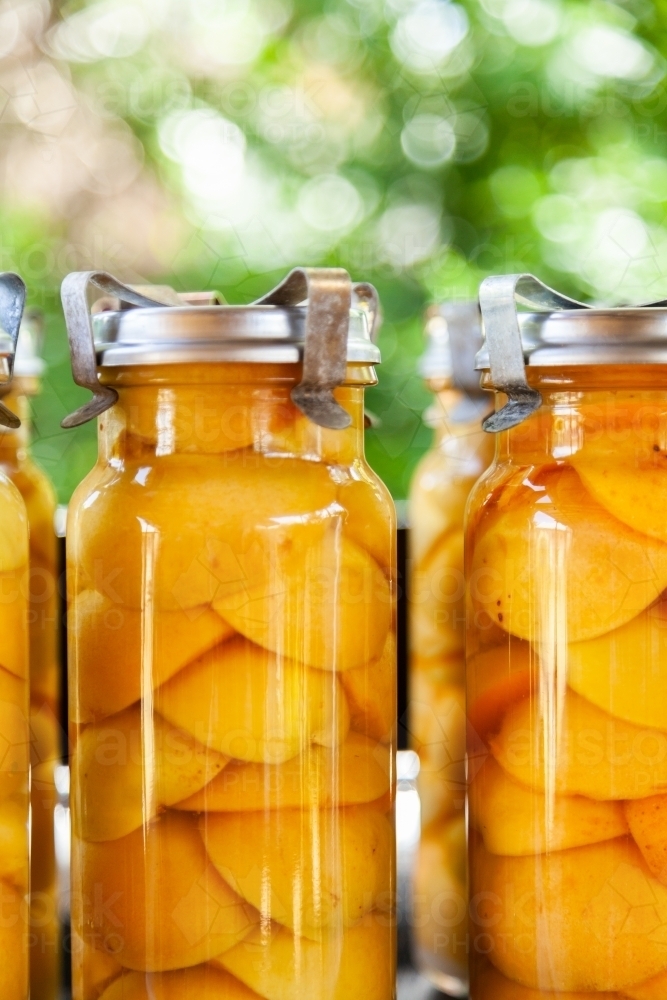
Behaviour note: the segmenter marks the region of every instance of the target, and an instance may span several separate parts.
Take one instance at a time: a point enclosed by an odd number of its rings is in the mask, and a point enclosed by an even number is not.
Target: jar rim
[[[534,367],[616,365],[639,364],[667,364],[667,309],[663,307],[623,307],[612,309],[578,309],[549,312],[526,312],[517,314],[525,365]],[[477,354],[476,363],[477,371],[490,369],[489,351],[486,342]]]
[[[103,367],[200,362],[298,363],[303,360],[306,324],[306,307],[297,306],[253,305],[247,306],[192,306],[141,308],[100,312],[92,316],[93,334],[98,364]],[[380,364],[380,350],[372,341],[367,315],[363,309],[351,309],[347,346],[347,363]]]

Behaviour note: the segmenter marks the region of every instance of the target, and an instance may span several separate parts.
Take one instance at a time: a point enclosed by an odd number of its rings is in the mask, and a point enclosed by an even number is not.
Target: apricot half
[[[143,687],[148,681],[153,689],[166,681],[188,663],[233,634],[233,629],[210,608],[204,607],[162,612],[154,616],[115,603],[108,597],[96,591],[88,590],[75,596],[70,605],[68,620],[70,635],[71,665],[74,679],[73,720],[85,724],[119,712],[140,699],[145,693]]]
[[[268,532],[265,539],[264,567],[240,589],[230,586],[227,594],[215,597],[213,607],[234,629],[261,646],[318,668],[329,670],[346,670],[376,659],[381,655],[392,622],[392,598],[390,584],[379,566],[362,548],[333,532],[318,529],[312,536],[291,539],[288,547],[278,534],[274,544]]]
[[[393,501],[389,492],[382,482],[366,470],[355,467],[350,474],[342,481],[338,489],[338,500],[345,512],[344,532],[346,536],[363,549],[387,572],[391,569],[395,560],[395,517]]]
[[[309,937],[319,938],[324,928],[341,928],[353,926],[370,910],[390,902],[393,837],[391,824],[381,812],[369,806],[353,806],[335,810],[307,810],[285,809],[268,813],[256,812],[233,814],[213,813],[202,816],[200,826],[209,856],[221,874],[237,893],[260,910],[263,921],[271,919]]]
[[[507,505],[489,508],[471,545],[470,593],[474,612],[485,613],[502,628],[519,637],[549,644],[567,637],[572,642],[596,637],[624,624],[651,604],[667,585],[667,544],[638,533],[608,513],[585,489],[576,473],[570,467],[547,467],[527,476],[522,486],[515,485]]]
[[[190,733],[200,742],[230,757],[242,760],[278,764],[299,754],[311,740],[328,745],[336,745],[344,740],[349,729],[349,712],[345,695],[336,675],[308,668],[277,655],[240,637],[236,637],[214,648],[170,680],[155,695],[156,709],[174,725]]]
[[[640,727],[608,714],[568,689],[561,702],[554,705],[553,715],[545,711],[539,699],[526,699],[509,709],[498,735],[490,740],[494,755],[507,773],[525,785],[544,792],[548,788],[562,795],[585,795],[595,799],[635,799],[645,797],[667,786],[667,732]],[[553,720],[547,729],[544,719]]]
[[[90,843],[75,839],[73,843],[74,893],[81,895],[82,922],[79,930],[84,940],[108,952],[124,967],[140,971],[162,971],[194,966],[224,952],[249,933],[258,918],[256,912],[239,898],[210,863],[194,819],[184,813],[166,813],[146,828],[138,830],[121,839],[100,843]]]
[[[667,541],[667,524],[665,520],[667,505],[667,424],[664,400],[619,399],[605,409],[597,406],[581,406],[578,416],[582,424],[579,448],[569,459],[592,495],[617,518],[641,533]]]
[[[615,992],[564,992],[555,993],[523,986],[516,982],[509,980],[499,972],[492,965],[488,964],[472,976],[472,987],[475,1000],[620,1000],[620,995]]]
[[[0,954],[3,958],[0,962],[0,996],[5,1000],[25,1000],[29,993],[28,976],[29,958],[28,960],[29,929],[26,917],[26,908],[23,893],[8,883],[0,881],[0,904],[2,916],[2,926],[0,926]]]
[[[74,832],[84,840],[102,841],[120,838],[149,823],[161,810],[196,792],[219,774],[229,759],[199,743],[188,733],[174,727],[155,713],[145,719],[140,706],[133,706],[97,725],[87,727],[80,735],[72,757],[72,814]]]
[[[641,726],[667,730],[667,602],[660,602],[617,629],[589,640],[570,644],[568,648],[568,682],[575,691],[609,713]]]
[[[11,573],[28,565],[29,553],[29,528],[26,507],[18,489],[3,473],[0,479],[0,502],[3,512],[2,524],[0,526],[0,576]]]
[[[21,679],[27,679],[29,672],[29,652],[28,603],[26,599],[26,570],[22,569],[9,573],[0,575],[0,666]]]
[[[170,454],[154,465],[137,465],[135,475],[127,468],[121,477],[111,471],[99,478],[84,507],[75,499],[72,504],[69,556],[73,581],[83,580],[87,588],[99,590],[117,603],[138,609],[150,603],[158,610],[181,610],[211,603],[214,596],[238,592],[250,583],[265,580],[267,559],[330,529],[335,533],[342,527],[342,508],[336,504],[336,487],[325,464],[290,458],[271,459],[253,452],[241,452],[226,456]]]
[[[12,795],[28,795],[28,772],[30,761],[29,699],[28,683],[0,667],[0,802]]]
[[[213,455],[248,447],[253,445],[255,408],[251,386],[225,386],[224,390],[208,385],[182,385],[176,386],[133,386],[131,392],[122,403],[127,433],[151,448],[157,447],[162,453],[185,452]]]
[[[555,795],[550,801],[543,793],[535,791],[515,781],[490,756],[472,782],[470,789],[470,805],[471,823],[482,835],[486,848],[490,853],[508,855],[528,855],[560,850],[616,838],[629,832],[621,802],[598,801],[582,796]]]
[[[528,696],[538,677],[537,658],[529,643],[505,636],[503,642],[494,648],[485,649],[468,658],[467,671],[468,697],[467,703],[469,730],[471,735],[477,743],[484,741],[490,733],[496,732],[510,706]]]
[[[72,976],[73,994],[79,1000],[97,1000],[109,984],[120,977],[124,970],[122,966],[108,953],[97,949],[83,939],[74,925],[71,932]]]
[[[339,674],[341,683],[347,697],[351,719],[351,728],[373,740],[388,744],[393,739],[396,727],[396,638],[391,630],[387,636],[381,655],[376,659],[358,667],[343,671]]]
[[[393,931],[390,919],[371,916],[361,926],[350,929],[341,935],[334,933],[318,942],[303,938],[297,939],[286,929],[274,925],[269,934],[258,929],[212,964],[223,967],[267,1000],[380,1000],[388,1000],[394,990]]]
[[[286,808],[327,807],[371,802],[381,798],[390,791],[390,751],[352,731],[345,742],[334,749],[311,745],[300,755],[278,765],[233,761],[208,785],[178,804],[176,808],[197,812],[237,812]]]
[[[28,887],[28,817],[27,802],[22,803],[9,800],[0,805],[0,878],[25,891]]]
[[[664,884],[667,884],[667,794],[650,796],[638,800],[626,802],[624,808],[630,831],[646,862],[653,875]]]
[[[221,969],[207,965],[190,969],[159,973],[127,973],[110,984],[98,1000],[262,1000],[256,993]]]
[[[628,837],[554,853],[521,858],[487,854],[482,845],[476,845],[472,865],[473,918],[492,959],[502,974],[528,987],[550,991],[618,991],[656,975],[667,967],[667,889],[652,877],[632,839]]]
[[[663,1000],[667,994],[667,970],[644,982],[624,989],[622,996],[631,1000]]]

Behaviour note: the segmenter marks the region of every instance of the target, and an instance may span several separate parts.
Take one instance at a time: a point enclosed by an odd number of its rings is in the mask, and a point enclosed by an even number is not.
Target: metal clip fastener
[[[26,286],[22,279],[14,273],[6,272],[0,275],[0,327],[10,338],[12,345],[12,353],[7,357],[9,377],[3,388],[11,382],[13,376],[14,360],[26,297]],[[20,427],[20,419],[0,401],[0,425],[13,429]]]
[[[539,408],[542,403],[541,393],[529,385],[526,377],[525,362],[517,310],[518,303],[536,312],[548,312],[590,308],[584,304],[569,298],[548,287],[530,273],[489,277],[480,286],[479,299],[485,340],[488,348],[491,378],[495,389],[506,394],[509,400],[500,410],[488,416],[482,424],[484,430],[491,433],[507,430],[519,424]]]
[[[88,292],[90,285],[94,285],[107,294],[133,306],[156,307],[162,304],[119,282],[106,272],[73,272],[62,281],[61,296],[70,345],[74,382],[93,391],[93,398],[61,422],[63,429],[76,427],[103,413],[118,401],[118,393],[111,387],[102,385],[99,380],[91,317],[88,301]]]
[[[302,378],[301,382],[291,391],[292,402],[317,425],[334,429],[343,429],[351,425],[351,416],[335,400],[332,391],[344,381],[346,372],[349,317],[352,300],[352,285],[348,272],[338,268],[296,268],[290,272],[280,284],[255,304],[293,306],[307,303]]]
[[[347,271],[336,268],[296,268],[279,285],[251,305],[305,306],[305,327],[302,380],[292,391],[292,400],[310,420],[323,427],[342,430],[351,424],[351,416],[335,400],[333,392],[345,380],[351,303],[366,313],[371,334],[376,333],[379,323],[379,304],[374,286],[364,283],[353,286]],[[92,283],[105,292],[111,305],[123,303],[143,307],[182,305],[184,301],[210,304],[210,297],[194,296],[177,296],[172,302],[164,293],[148,298],[152,288],[135,289],[121,284],[105,272],[83,272],[70,275],[62,285],[62,299],[69,333],[74,381],[94,392],[94,398],[62,422],[62,427],[75,427],[102,413],[116,402],[118,397],[114,389],[99,382],[91,319],[87,294]]]

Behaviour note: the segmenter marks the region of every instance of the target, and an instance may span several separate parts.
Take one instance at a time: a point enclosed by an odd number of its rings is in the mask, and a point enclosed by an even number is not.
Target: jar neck
[[[350,415],[352,422],[348,429],[336,431],[319,427],[301,413],[291,400],[291,392],[301,379],[300,367],[292,365],[200,364],[108,369],[103,371],[103,381],[118,391],[118,403],[99,419],[98,425],[100,458],[107,461],[166,457],[179,454],[231,456],[248,451],[270,455],[288,455],[337,464],[349,464],[364,457],[364,386],[371,383],[370,370],[356,368],[349,371],[346,384],[335,390],[335,397]]]
[[[632,434],[642,438],[648,435],[667,442],[667,366],[628,365],[624,366],[580,366],[562,370],[547,368],[527,370],[528,383],[542,395],[542,405],[538,410],[516,427],[496,435],[496,460],[524,465],[565,461],[584,447],[593,437],[609,444],[617,437]],[[507,400],[503,393],[496,393],[496,409],[500,408]],[[487,372],[482,383],[486,386],[493,387]]]

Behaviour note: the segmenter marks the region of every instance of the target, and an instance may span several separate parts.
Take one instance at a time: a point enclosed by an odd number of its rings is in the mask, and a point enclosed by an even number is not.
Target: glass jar
[[[24,319],[18,344],[12,384],[2,398],[5,405],[22,419],[20,429],[0,428],[0,468],[18,489],[26,505],[30,532],[29,556],[30,570],[27,580],[30,680],[31,774],[31,887],[30,978],[32,1000],[56,1000],[60,990],[60,936],[58,914],[58,891],[55,854],[54,815],[56,800],[55,769],[61,757],[60,736],[60,669],[58,651],[58,565],[54,518],[56,503],[55,493],[47,476],[31,457],[29,449],[31,434],[30,398],[39,392],[43,364],[38,354],[42,318],[33,312]]]
[[[0,467],[0,996],[9,1000],[28,1000],[29,888],[29,779],[31,736],[29,724],[30,695],[28,649],[28,522],[25,505],[18,490],[4,470]],[[15,275],[1,274],[0,280],[0,393],[8,391],[17,336],[25,298],[25,286]],[[17,428],[20,421],[0,402],[0,425]]]
[[[545,289],[527,275],[485,282],[481,294],[488,350],[480,356],[486,383],[509,399],[486,424],[496,435],[496,459],[471,496],[467,533],[470,832],[471,1000],[529,997],[599,997],[660,998],[667,995],[667,665],[667,468],[667,351],[665,309],[587,310]],[[538,312],[515,318],[514,295]]]
[[[100,460],[71,500],[67,531],[71,669],[74,997],[231,998],[389,1000],[394,996],[394,753],[395,709],[394,516],[391,498],[363,459],[363,387],[374,382],[373,364],[379,360],[362,310],[351,311],[348,276],[333,272],[348,294],[342,317],[342,378],[322,410],[323,389],[311,383],[318,407],[298,396],[320,322],[314,303],[342,312],[314,271],[308,307],[281,305],[246,307],[137,308],[95,317],[95,334],[101,381],[118,399],[99,419]],[[314,422],[333,418],[338,430]]]
[[[462,996],[467,993],[467,867],[465,821],[465,594],[463,558],[464,512],[469,491],[491,461],[493,439],[482,431],[481,421],[488,409],[488,395],[481,392],[473,361],[482,341],[477,302],[441,305],[430,311],[426,327],[427,349],[419,367],[435,398],[424,419],[434,432],[433,445],[419,463],[412,482],[409,505],[410,542],[409,617],[410,666],[409,727],[411,746],[420,755],[419,788],[422,827],[414,877],[413,912],[413,946],[419,971],[447,993]]]

